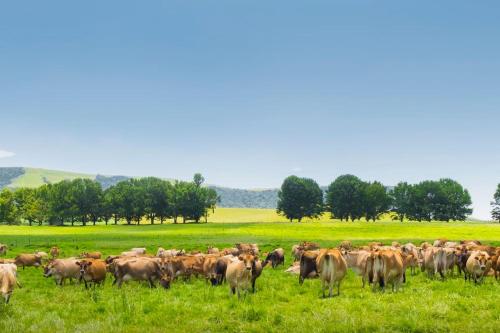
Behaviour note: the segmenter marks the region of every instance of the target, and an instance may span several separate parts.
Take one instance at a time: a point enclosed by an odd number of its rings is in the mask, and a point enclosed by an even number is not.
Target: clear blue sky
[[[27,166],[106,174],[147,175],[186,179],[199,170],[209,183],[242,188],[276,187],[289,174],[312,177],[324,186],[342,173],[352,173],[366,180],[379,180],[391,186],[401,180],[412,182],[449,176],[461,182],[472,192],[476,217],[488,218],[493,191],[500,180],[500,42],[499,1],[491,1],[211,1],[13,1],[0,4],[0,166]]]

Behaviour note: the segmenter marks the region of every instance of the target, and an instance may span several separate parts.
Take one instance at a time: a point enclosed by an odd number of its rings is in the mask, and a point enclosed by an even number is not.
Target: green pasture
[[[369,288],[361,289],[361,279],[350,272],[342,285],[340,297],[321,299],[319,280],[307,280],[302,287],[298,285],[298,278],[283,272],[292,261],[288,254],[285,267],[276,269],[266,268],[257,283],[257,292],[240,299],[229,296],[227,286],[210,287],[201,278],[174,282],[170,290],[148,288],[144,283],[130,282],[121,289],[112,286],[110,277],[104,287],[88,290],[77,284],[58,287],[53,280],[44,278],[41,269],[27,268],[18,272],[23,289],[16,289],[9,305],[0,305],[0,332],[287,332],[499,332],[500,312],[500,283],[489,276],[482,285],[470,284],[457,275],[448,277],[445,281],[430,279],[421,273],[415,276],[408,275],[408,281],[399,293],[373,291]],[[150,252],[156,252],[157,246],[204,250],[207,245],[222,247],[232,246],[236,242],[257,242],[264,251],[281,246],[289,253],[291,245],[303,240],[317,241],[323,246],[334,246],[346,238],[356,244],[377,240],[389,243],[393,240],[418,243],[444,237],[451,240],[478,239],[486,243],[500,246],[500,224],[461,223],[339,222],[288,223],[284,222],[252,223],[230,223],[143,225],[120,225],[76,227],[0,226],[0,243],[6,243],[11,248],[6,257],[13,257],[18,253],[49,249],[53,245],[59,245],[64,256],[74,256],[85,250],[98,250],[106,254],[116,254],[131,247],[147,247]]]

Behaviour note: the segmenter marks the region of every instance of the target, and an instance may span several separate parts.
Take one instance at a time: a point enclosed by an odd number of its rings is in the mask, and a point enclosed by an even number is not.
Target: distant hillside
[[[119,182],[131,178],[126,176],[110,176],[86,174],[34,168],[8,167],[0,167],[0,189],[4,187],[16,188],[21,187],[37,187],[45,184],[58,182],[66,179],[71,180],[77,178],[85,178],[97,180],[105,189]],[[277,204],[277,189],[256,190],[236,189],[211,185],[217,192],[221,198],[220,207],[235,208],[275,208]]]

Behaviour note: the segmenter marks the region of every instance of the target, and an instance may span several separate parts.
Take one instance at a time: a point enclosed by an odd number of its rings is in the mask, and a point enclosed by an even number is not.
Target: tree
[[[375,182],[366,184],[364,187],[364,205],[363,209],[367,222],[371,219],[374,221],[379,218],[382,214],[387,212],[391,203],[391,199],[387,192],[386,187],[379,182],[375,181]]]
[[[4,188],[0,193],[0,223],[15,224],[19,223],[19,214],[18,209],[16,205],[15,197],[12,191],[6,188]]]
[[[277,212],[287,217],[291,222],[295,219],[297,219],[299,223],[304,217],[317,218],[323,213],[323,193],[318,184],[314,180],[307,178],[300,178],[296,176],[289,176],[284,181],[278,194]]]
[[[137,202],[137,188],[134,183],[132,179],[120,182],[110,188],[112,200],[113,200],[113,206],[117,213],[120,217],[125,218],[126,222],[129,226],[136,216],[136,211],[135,206]]]
[[[439,199],[439,203],[436,207],[436,211],[433,217],[438,220],[447,221],[453,220],[463,221],[472,213],[472,209],[470,207],[472,203],[469,192],[460,184],[452,179],[445,178],[438,181],[440,188],[440,193],[443,197]]]
[[[400,221],[403,222],[403,220],[411,215],[412,195],[412,191],[413,189],[411,185],[406,182],[399,182],[394,188],[391,192],[392,201],[393,209],[396,213]]]
[[[491,202],[491,205],[493,208],[491,213],[494,220],[498,220],[500,224],[500,184],[498,184],[497,189],[494,195],[494,201]]]
[[[144,193],[144,208],[146,216],[149,218],[151,224],[154,224],[154,220],[159,217],[163,223],[164,218],[168,215],[169,207],[168,197],[169,193],[169,183],[161,179],[153,177],[147,177],[145,178],[141,178],[138,183]]]
[[[335,181],[331,183],[327,190],[326,201],[329,210],[333,217],[338,218],[342,220],[351,218],[353,221],[362,217],[363,215],[363,208],[364,196],[366,184],[357,177],[352,175],[343,175],[338,177]]]
[[[20,218],[28,221],[29,225],[31,226],[35,220],[35,216],[36,212],[34,211],[36,208],[35,201],[37,200],[36,193],[36,189],[23,187],[18,189],[14,192],[14,196],[16,205]]]
[[[84,227],[89,219],[93,222],[94,226],[101,215],[102,199],[102,189],[100,183],[89,179],[85,179],[78,178],[70,182],[70,198],[71,204],[76,215],[80,217],[80,218]]]

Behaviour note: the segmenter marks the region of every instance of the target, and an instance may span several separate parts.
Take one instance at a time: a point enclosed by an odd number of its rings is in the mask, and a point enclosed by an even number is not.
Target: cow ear
[[[238,258],[241,262],[243,259],[243,255],[239,255]]]
[[[78,261],[74,263],[77,265],[80,266],[80,262]]]
[[[91,266],[92,265],[92,261],[89,261],[88,264],[88,266]]]

